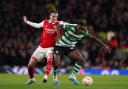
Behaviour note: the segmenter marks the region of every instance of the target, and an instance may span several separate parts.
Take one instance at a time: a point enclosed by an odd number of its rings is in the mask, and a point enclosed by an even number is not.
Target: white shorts
[[[31,57],[35,58],[35,60],[36,58],[38,62],[41,62],[45,57],[46,59],[49,53],[53,53],[53,47],[45,48],[40,47],[42,46],[38,46],[38,47],[34,52]]]

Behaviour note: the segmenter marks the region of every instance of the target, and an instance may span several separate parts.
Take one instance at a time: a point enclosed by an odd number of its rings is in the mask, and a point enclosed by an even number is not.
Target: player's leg
[[[35,82],[36,81],[34,77],[34,68],[36,63],[41,61],[45,56],[44,57],[45,53],[43,51],[44,49],[42,47],[38,46],[38,47],[32,55],[30,60],[28,64],[28,71],[30,78],[27,82],[26,84],[31,84]]]
[[[63,47],[59,46],[55,46],[54,49],[54,64],[53,68],[54,72],[53,70],[54,74],[54,81],[55,85],[60,85],[60,83],[57,77],[58,68],[60,65],[61,56],[64,55],[65,50],[64,49]]]
[[[79,85],[79,83],[76,78],[75,75],[81,68],[83,63],[84,63],[84,62],[81,55],[79,51],[75,50],[73,51],[68,55],[73,59],[75,59],[76,62],[73,70],[70,76],[69,75],[69,80],[71,80],[74,84]]]
[[[27,85],[28,83],[28,85],[33,83],[37,81],[36,80],[34,77],[34,69],[36,62],[37,64],[37,59],[33,57],[31,57],[29,62],[28,65],[28,69],[29,79],[26,83]]]
[[[58,70],[58,66],[59,68],[61,56],[55,53],[54,56],[54,61],[53,72],[54,76],[53,74],[54,80],[55,85],[60,85],[60,81],[59,81],[57,76]]]
[[[52,68],[53,62],[53,55],[54,57],[53,52],[49,52],[51,53],[48,53],[47,58],[47,63],[45,71],[45,76],[44,74],[43,82],[46,83],[48,79],[48,76]]]

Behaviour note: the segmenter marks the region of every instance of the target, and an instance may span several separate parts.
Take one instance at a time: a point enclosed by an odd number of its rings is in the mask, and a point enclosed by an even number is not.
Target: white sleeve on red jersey
[[[41,23],[37,23],[29,21],[27,21],[27,24],[35,28],[41,28],[43,26],[44,22],[43,20]]]

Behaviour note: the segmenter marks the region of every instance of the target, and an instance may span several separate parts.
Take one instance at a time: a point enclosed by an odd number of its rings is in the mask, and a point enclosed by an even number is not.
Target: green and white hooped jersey
[[[68,47],[72,48],[73,47],[74,48],[77,42],[83,38],[84,37],[88,37],[89,35],[89,33],[87,32],[82,32],[78,34],[76,31],[76,28],[77,24],[64,24],[66,25],[62,25],[63,30],[64,28],[64,33],[60,39],[56,44],[58,46]]]

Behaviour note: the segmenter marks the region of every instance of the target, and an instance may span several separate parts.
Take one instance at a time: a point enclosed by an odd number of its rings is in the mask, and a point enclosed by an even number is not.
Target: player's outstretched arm
[[[95,36],[91,36],[90,34],[89,38],[90,38],[102,46],[105,51],[106,52],[110,53],[111,51],[110,47],[103,42],[98,38]]]
[[[25,23],[35,28],[41,28],[43,24],[43,22],[39,23],[35,23],[27,20],[26,16],[23,16],[23,19],[24,23]]]

